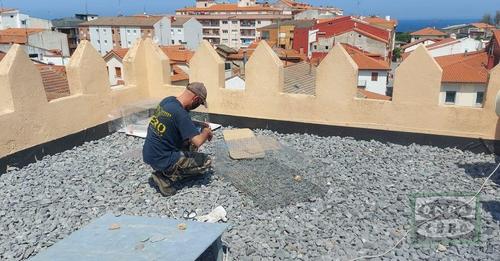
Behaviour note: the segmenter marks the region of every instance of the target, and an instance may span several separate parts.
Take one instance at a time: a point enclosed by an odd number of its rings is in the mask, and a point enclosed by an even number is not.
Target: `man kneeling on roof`
[[[151,119],[147,132],[147,136],[143,148],[143,156],[144,162],[150,165],[154,170],[152,178],[162,195],[167,196],[176,194],[176,190],[173,185],[174,182],[187,178],[202,176],[211,165],[211,159],[205,154],[197,152],[198,148],[207,141],[211,140],[213,136],[211,129],[207,124],[203,124],[200,128],[196,126],[189,115],[189,111],[193,110],[202,105],[207,106],[207,92],[203,83],[194,82],[189,84],[183,92],[177,97],[171,96],[162,100]]]

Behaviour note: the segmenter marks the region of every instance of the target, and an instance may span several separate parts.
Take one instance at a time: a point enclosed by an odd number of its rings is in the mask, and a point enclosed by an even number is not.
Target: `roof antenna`
[[[88,0],[85,0],[85,14],[88,15]]]
[[[118,16],[122,16],[121,4],[121,0],[118,0]]]
[[[146,15],[147,14],[146,9],[146,1],[144,1],[143,4],[143,14]]]

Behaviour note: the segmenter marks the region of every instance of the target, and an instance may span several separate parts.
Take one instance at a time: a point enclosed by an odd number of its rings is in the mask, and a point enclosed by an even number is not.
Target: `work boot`
[[[176,189],[172,186],[172,181],[171,181],[160,172],[155,172],[152,174],[152,178],[155,183],[163,196],[171,196],[175,194],[176,193]]]

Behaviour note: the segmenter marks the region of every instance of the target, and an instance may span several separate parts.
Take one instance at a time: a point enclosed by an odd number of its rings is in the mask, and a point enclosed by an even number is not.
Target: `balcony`
[[[220,23],[217,19],[217,21],[213,21],[212,20],[208,21],[200,21],[200,23],[201,23],[203,27],[220,27]]]
[[[204,37],[220,37],[220,31],[218,30],[203,30],[202,34],[203,34]]]

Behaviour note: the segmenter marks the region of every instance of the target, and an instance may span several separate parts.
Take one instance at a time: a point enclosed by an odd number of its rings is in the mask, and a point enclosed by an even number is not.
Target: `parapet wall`
[[[441,83],[442,69],[429,54],[425,47],[421,46],[412,53],[396,70],[392,101],[385,101],[356,98],[358,67],[341,45],[336,45],[318,67],[316,81],[316,96],[283,93],[283,64],[268,45],[262,41],[246,65],[246,87],[245,91],[225,89],[222,77],[224,72],[222,68],[223,62],[208,43],[203,43],[191,61],[191,70],[190,81],[202,81],[207,84],[209,109],[211,113],[266,119],[313,123],[329,125],[430,134],[493,140],[498,139],[500,132],[497,127],[498,117],[495,111],[496,95],[500,88],[500,66],[492,69],[483,108],[474,108],[439,105],[439,95]],[[206,81],[207,75],[203,68],[211,68],[212,80]]]
[[[208,89],[209,113],[330,125],[434,134],[493,140],[497,139],[499,132],[497,125],[498,118],[495,112],[495,97],[500,88],[500,66],[491,71],[490,80],[483,108],[442,107],[438,101],[442,70],[423,46],[419,47],[396,70],[393,101],[368,100],[356,98],[357,66],[341,45],[336,45],[317,69],[316,96],[283,93],[284,80],[283,64],[268,45],[263,40],[248,62],[246,68],[246,90],[225,90],[224,63],[208,42],[203,42],[190,62],[190,81],[200,81],[205,83]],[[96,126],[111,120],[110,115],[126,105],[143,100],[159,99],[171,95],[177,95],[184,88],[171,85],[169,58],[149,39],[136,42],[124,59],[125,85],[111,88],[108,81],[106,64],[88,41],[82,41],[66,69],[70,88],[70,96],[47,102],[40,74],[21,47],[15,44],[0,63],[0,146],[0,158],[28,148]]]

